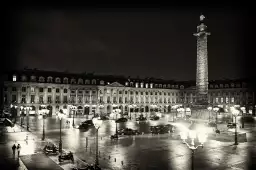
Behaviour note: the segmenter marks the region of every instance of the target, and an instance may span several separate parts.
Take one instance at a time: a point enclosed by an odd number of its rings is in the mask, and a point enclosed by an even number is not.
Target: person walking
[[[21,148],[20,144],[17,145],[18,156],[19,158]]]
[[[12,147],[13,155],[15,155],[16,147],[15,143]]]

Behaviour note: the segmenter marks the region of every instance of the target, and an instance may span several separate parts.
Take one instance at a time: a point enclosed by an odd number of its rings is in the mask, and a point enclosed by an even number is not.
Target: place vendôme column
[[[196,80],[196,102],[193,104],[192,109],[192,113],[193,115],[193,110],[200,114],[207,115],[208,113],[207,108],[209,104],[208,101],[208,58],[207,39],[209,34],[210,36],[210,32],[207,31],[207,27],[204,23],[205,16],[201,14],[200,19],[200,23],[197,27],[197,32],[193,34],[193,35],[197,37],[197,61]]]

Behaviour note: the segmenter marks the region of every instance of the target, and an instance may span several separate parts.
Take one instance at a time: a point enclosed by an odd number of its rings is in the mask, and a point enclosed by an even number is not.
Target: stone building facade
[[[171,112],[172,106],[179,104],[187,105],[187,107],[196,100],[195,82],[181,82],[170,80],[163,80],[151,78],[142,79],[138,78],[133,78],[121,76],[105,76],[89,74],[74,74],[62,72],[58,72],[44,71],[32,69],[8,72],[5,77],[3,93],[4,95],[4,103],[5,109],[16,106],[18,115],[25,113],[24,107],[30,106],[29,114],[34,115],[39,114],[41,109],[45,107],[49,110],[49,115],[55,115],[61,108],[65,114],[75,113],[79,115],[88,115],[96,113],[101,114],[108,114],[112,113],[113,108],[120,108],[122,114],[127,114],[137,112],[149,113],[153,111],[157,111],[163,113]],[[254,92],[250,90],[248,82],[244,80],[227,80],[223,81],[209,81],[209,93],[208,97],[209,101],[212,105],[221,105],[228,106],[236,104],[245,106],[250,110],[254,103]]]

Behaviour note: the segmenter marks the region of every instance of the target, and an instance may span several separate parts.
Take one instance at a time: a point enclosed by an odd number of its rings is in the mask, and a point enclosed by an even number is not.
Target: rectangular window
[[[39,88],[39,92],[43,92],[43,88]]]
[[[59,88],[56,88],[56,93],[59,93]]]
[[[48,89],[48,93],[51,93],[51,90],[53,89],[49,88]]]
[[[17,90],[16,87],[12,87],[12,91],[15,92]]]
[[[218,96],[216,99],[216,103],[218,103]]]
[[[12,101],[13,103],[16,102],[17,98],[16,100],[16,95],[12,95]]]
[[[56,103],[60,103],[60,96],[56,96]]]
[[[52,103],[52,97],[50,96],[48,96],[47,101],[48,103]]]
[[[234,97],[231,98],[231,103],[234,103]]]
[[[26,87],[22,87],[22,92],[26,92]]]
[[[35,95],[31,95],[31,103],[34,103],[35,101]]]
[[[16,75],[13,75],[13,81],[17,81],[17,79]]]
[[[43,96],[39,96],[39,103],[44,103],[43,100]]]
[[[26,95],[22,95],[21,103],[22,101],[22,103],[26,103]]]
[[[65,103],[67,103],[68,99],[67,100],[67,96],[64,96],[63,101]]]
[[[223,97],[221,97],[221,103],[223,103]]]
[[[67,89],[64,89],[64,93],[67,93]]]
[[[31,92],[35,92],[35,88],[33,87],[31,87]]]

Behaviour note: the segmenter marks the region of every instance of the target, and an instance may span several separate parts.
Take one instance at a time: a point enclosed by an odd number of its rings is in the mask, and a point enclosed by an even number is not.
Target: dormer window
[[[175,85],[170,86],[172,87],[173,90],[175,87]]]
[[[14,74],[12,79],[14,82],[17,81],[17,76],[15,75]]]
[[[135,87],[138,88],[138,83],[137,84],[136,82]]]
[[[215,88],[218,88],[218,85],[215,85]]]
[[[162,84],[159,84],[159,88],[162,88]]]
[[[31,81],[34,81],[32,82],[36,81],[36,76],[32,76],[30,77]]]
[[[52,83],[52,77],[48,77],[47,80],[48,83]]]
[[[244,82],[242,83],[242,87],[246,87],[247,84]]]
[[[44,81],[45,83],[45,78],[43,77],[39,77],[39,82],[43,83]]]
[[[229,85],[227,84],[225,84],[225,88],[229,88]]]
[[[83,84],[83,79],[79,78],[78,80],[78,84]]]
[[[158,84],[155,84],[155,88],[158,88]]]
[[[236,87],[240,88],[240,84],[238,83],[237,82]]]
[[[71,84],[76,84],[76,81],[73,77],[71,80]]]
[[[130,82],[130,86],[133,87],[133,82]]]
[[[178,85],[175,85],[175,88],[178,89]]]
[[[125,86],[128,86],[130,84],[127,82],[125,82]]]
[[[56,83],[60,83],[60,78],[58,76],[55,80]]]
[[[24,75],[22,75],[22,79],[21,77],[22,81],[27,81],[27,77]]]
[[[153,88],[153,83],[151,83],[150,86],[150,88]]]
[[[145,87],[148,88],[148,83],[147,84],[146,82]]]
[[[163,88],[166,88],[166,85],[164,83]]]
[[[220,88],[223,88],[223,84],[220,84]]]
[[[92,84],[96,85],[94,84],[96,84],[96,80],[94,78],[92,81]]]
[[[182,85],[181,84],[180,89],[184,89],[184,86]]]
[[[104,81],[102,79],[100,82],[100,85],[104,85]]]
[[[86,79],[85,82],[85,84],[90,84],[90,80]]]
[[[63,80],[64,85],[65,84],[68,84],[68,78],[66,76]]]
[[[231,83],[231,87],[234,88],[234,83]]]
[[[210,85],[210,88],[213,88],[213,85]]]
[[[166,86],[169,88],[171,88],[171,85],[169,84]]]
[[[143,83],[140,83],[140,87],[143,88]]]

